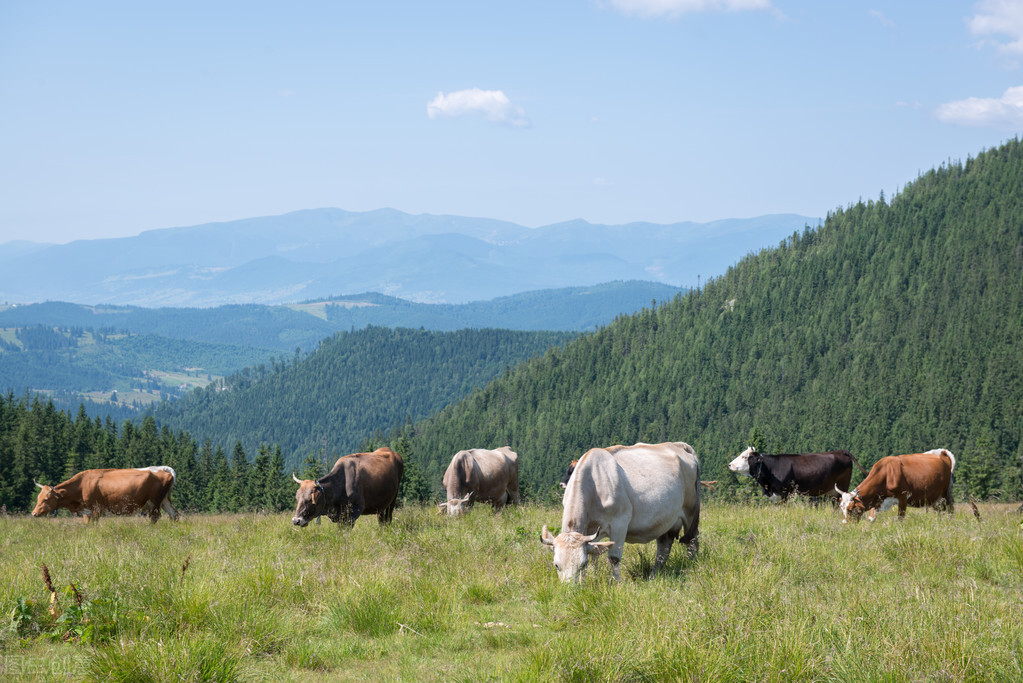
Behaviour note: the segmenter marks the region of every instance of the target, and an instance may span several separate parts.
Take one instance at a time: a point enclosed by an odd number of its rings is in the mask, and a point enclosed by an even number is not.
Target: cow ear
[[[438,505],[438,513],[442,513],[446,510],[447,506],[447,503],[441,503],[439,504]]]
[[[592,542],[592,541],[586,544],[587,553],[593,555],[600,555],[607,551],[614,545],[613,541]]]

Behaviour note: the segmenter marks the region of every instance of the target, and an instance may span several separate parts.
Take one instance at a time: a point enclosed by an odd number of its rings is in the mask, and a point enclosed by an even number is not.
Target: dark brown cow
[[[175,521],[179,515],[171,504],[170,495],[175,479],[175,472],[168,466],[155,466],[136,469],[96,469],[79,472],[66,481],[54,486],[47,486],[34,482],[41,489],[32,516],[40,517],[60,508],[64,508],[75,514],[81,513],[87,525],[92,518],[98,519],[105,511],[120,515],[133,514],[140,511],[148,512],[151,522],[155,523],[160,518],[161,508]]]
[[[293,473],[293,478],[299,485],[296,495],[297,504],[292,524],[304,527],[313,519],[325,514],[334,522],[344,524],[350,528],[362,514],[376,514],[380,523],[386,523],[391,521],[403,470],[403,461],[400,455],[384,447],[370,453],[359,453],[340,457],[330,472],[317,480],[299,480]]]
[[[897,503],[899,507],[899,519],[904,518],[907,506],[922,507],[943,503],[950,513],[954,511],[952,492],[953,471],[956,463],[955,456],[946,449],[935,449],[927,452],[884,457],[875,464],[866,478],[852,492],[843,492],[836,487],[841,497],[840,507],[843,513],[843,524],[851,515],[856,522],[869,508],[879,508],[882,512]]]

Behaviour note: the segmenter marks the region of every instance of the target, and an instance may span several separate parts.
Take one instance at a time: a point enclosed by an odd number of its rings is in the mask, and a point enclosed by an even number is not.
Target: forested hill
[[[953,163],[922,175],[891,200],[861,202],[833,212],[822,227],[793,235],[780,247],[749,256],[701,290],[629,317],[520,367],[467,399],[416,425],[411,443],[427,477],[438,482],[449,459],[460,448],[509,445],[519,452],[523,484],[533,491],[546,491],[559,480],[567,462],[591,447],[642,441],[685,440],[694,446],[703,464],[703,479],[732,480],[725,466],[755,433],[771,451],[850,450],[866,467],[885,455],[947,447],[957,455],[956,487],[977,496],[1021,497],[1023,409],[1023,144],[1016,140],[962,163]]]
[[[229,451],[239,442],[249,454],[257,451],[261,445],[279,446],[289,467],[323,451],[321,458],[332,462],[339,455],[352,452],[365,440],[406,421],[420,419],[464,397],[518,363],[574,338],[576,333],[554,332],[520,332],[490,329],[447,332],[371,327],[358,331],[339,333],[321,342],[318,348],[307,356],[290,363],[286,361],[254,371],[250,369],[191,392],[177,402],[160,404],[153,414],[161,426],[186,433]]]

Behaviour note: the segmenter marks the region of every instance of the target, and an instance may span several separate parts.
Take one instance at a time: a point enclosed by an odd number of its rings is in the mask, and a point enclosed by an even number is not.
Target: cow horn
[[[602,528],[598,527],[597,531],[593,534],[587,537],[583,537],[583,541],[588,543],[594,541],[599,536]]]
[[[845,495],[845,492],[841,491],[838,487],[836,483],[834,486],[834,487],[837,492],[841,495]]]
[[[44,489],[45,487],[44,485],[40,484],[39,484],[37,480],[33,479],[34,484],[41,489]]]
[[[301,485],[302,483],[302,481],[298,479],[294,471],[293,470],[292,476],[295,482]]]

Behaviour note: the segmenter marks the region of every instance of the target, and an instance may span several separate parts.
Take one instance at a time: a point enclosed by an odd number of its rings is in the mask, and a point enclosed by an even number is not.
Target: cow
[[[952,492],[953,474],[956,462],[955,456],[948,449],[940,448],[925,452],[884,457],[875,464],[865,479],[852,491],[844,492],[836,486],[835,490],[841,496],[840,505],[843,515],[843,525],[851,516],[855,522],[870,508],[878,508],[882,512],[898,504],[898,519],[904,519],[907,506],[920,507],[943,504],[950,514],[954,511]]]
[[[767,454],[759,452],[752,445],[729,463],[728,468],[734,473],[752,477],[773,502],[786,501],[790,495],[801,494],[812,496],[835,496],[834,487],[848,488],[851,479],[853,463],[865,477],[866,472],[849,452],[842,450],[817,453],[793,454]]]
[[[296,509],[292,521],[295,526],[304,527],[313,519],[325,514],[334,522],[351,528],[360,516],[366,514],[376,514],[381,524],[391,522],[403,470],[403,461],[400,455],[385,446],[370,453],[358,453],[340,457],[330,472],[317,480],[301,480],[293,473],[293,480],[300,485],[296,493]]]
[[[438,504],[440,511],[452,516],[461,514],[475,502],[489,502],[498,510],[506,504],[518,504],[520,500],[518,480],[518,455],[506,446],[495,450],[477,449],[459,451],[452,459],[443,477],[443,483],[447,496],[447,502]]]
[[[85,470],[54,486],[48,486],[33,482],[41,489],[32,516],[40,517],[60,508],[68,509],[73,514],[81,513],[86,524],[93,519],[99,519],[104,512],[120,515],[133,514],[140,511],[148,514],[152,523],[158,522],[162,509],[173,520],[178,520],[178,514],[171,504],[170,495],[176,476],[172,468],[164,466],[128,469],[97,469]]]
[[[554,565],[562,583],[577,582],[582,579],[591,556],[596,557],[607,552],[614,579],[620,580],[620,565],[624,543],[646,543],[657,539],[657,551],[651,576],[667,559],[674,541],[682,534],[681,541],[694,554],[698,546],[700,503],[700,466],[696,455],[690,444],[675,442],[652,445],[643,443],[611,449],[595,448],[586,452],[579,461],[565,488],[561,529],[555,538],[544,525],[541,534],[542,544],[554,552]]]
[[[571,460],[559,485],[562,489],[566,488],[569,480],[579,460]],[[704,481],[700,480],[700,485],[713,491],[718,483],[718,480],[710,481]],[[606,448],[609,452],[613,453],[624,446],[617,445]]]

